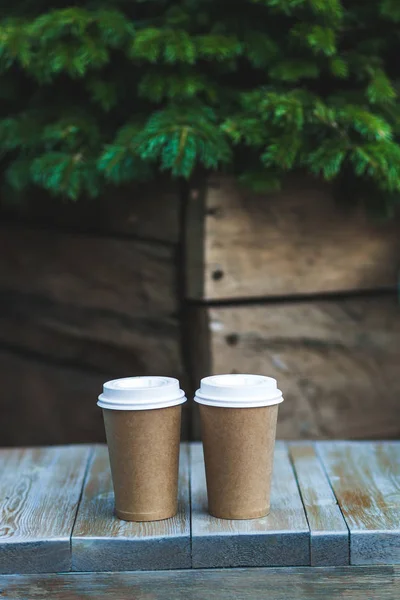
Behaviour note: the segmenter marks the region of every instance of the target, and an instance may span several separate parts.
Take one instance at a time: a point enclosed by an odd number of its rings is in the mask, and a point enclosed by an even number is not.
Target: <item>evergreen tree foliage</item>
[[[197,167],[228,170],[257,190],[277,189],[286,173],[298,169],[334,182],[355,197],[358,191],[366,201],[391,213],[400,191],[400,114],[397,51],[400,35],[400,4],[395,0],[379,0],[367,3],[351,0],[241,0],[228,3],[222,0],[83,0],[79,2],[24,0],[17,3],[5,0],[0,5],[0,135],[4,184],[20,194],[35,184],[55,194],[77,199],[82,195],[97,196],[107,182],[118,183],[153,177],[158,170],[168,171],[173,177],[189,178]]]

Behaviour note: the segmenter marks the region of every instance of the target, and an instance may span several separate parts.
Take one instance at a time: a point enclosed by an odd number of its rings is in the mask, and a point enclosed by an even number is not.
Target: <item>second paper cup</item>
[[[205,463],[209,513],[214,516],[225,519],[251,519],[266,516],[270,508],[270,492],[278,408],[283,399],[275,379],[257,375],[244,375],[236,374],[212,376],[202,379],[200,389],[196,391],[195,401],[199,403]]]

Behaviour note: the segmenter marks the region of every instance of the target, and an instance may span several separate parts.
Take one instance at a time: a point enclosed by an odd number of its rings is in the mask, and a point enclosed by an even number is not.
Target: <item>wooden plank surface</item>
[[[342,207],[335,202],[330,188],[312,180],[292,179],[281,192],[261,195],[244,189],[232,178],[217,175],[211,178],[205,208],[205,237],[197,239],[199,245],[204,244],[204,286],[192,285],[188,291],[189,297],[202,297],[208,300],[318,293],[379,288],[386,287],[396,290],[398,256],[400,248],[397,222],[383,224],[366,215],[362,208]]]
[[[251,520],[226,520],[214,518],[207,513],[207,502],[203,453],[201,444],[191,444],[191,496],[192,518],[192,563],[194,568],[256,566],[293,566],[310,564],[309,531],[302,503],[286,447],[283,443],[278,442],[275,451],[271,498],[271,512],[266,518]]]
[[[20,444],[104,440],[101,419],[91,420],[93,403],[104,380],[130,375],[161,374],[184,378],[180,345],[180,329],[177,314],[175,247],[171,245],[49,231],[20,226],[9,227],[3,224],[0,228],[0,351],[10,355],[7,362],[18,363],[20,388],[18,413],[28,412],[33,392],[38,410],[43,413],[52,405],[43,422],[37,421],[35,430],[29,427],[23,432],[19,422],[3,419],[0,423],[0,435],[7,436],[7,443]],[[58,439],[54,438],[48,421],[59,409],[58,397],[69,396],[68,405],[79,405],[80,421],[86,413],[89,436],[69,424]],[[36,386],[31,388],[27,383],[32,374],[30,364],[41,362],[49,376],[41,380],[41,368],[35,376]],[[65,378],[62,386],[59,374],[60,367],[75,370],[75,377]],[[6,377],[7,367],[0,364],[0,377]],[[13,387],[4,388],[4,395],[11,398]],[[78,392],[85,388],[85,395]],[[61,423],[54,423],[55,430]]]
[[[0,576],[1,600],[18,600],[35,598],[57,600],[82,600],[86,598],[128,600],[240,600],[345,600],[398,600],[400,593],[400,568],[391,566],[380,567],[292,568],[267,568],[196,570],[125,573],[93,573],[33,576]]]
[[[322,459],[337,499],[350,531],[350,561],[352,565],[373,564],[400,564],[400,442],[378,442],[374,443],[362,442],[323,442],[317,444],[317,449]]]
[[[32,573],[66,571],[71,570],[71,556],[70,539],[82,488],[85,471],[90,451],[88,446],[61,447],[0,450],[1,475],[0,480],[0,573]]]
[[[72,566],[74,571],[110,571],[191,568],[190,543],[189,471],[188,448],[185,443],[181,448],[179,490],[179,512],[174,518],[156,522],[137,523],[121,521],[114,516],[114,500],[108,454],[106,446],[97,446],[91,461],[72,537]]]
[[[311,566],[332,566],[349,564],[349,536],[348,529],[321,463],[317,455],[313,443],[293,443],[289,445],[289,453],[292,461],[310,530],[311,540],[310,550],[311,554]]]
[[[398,401],[400,394],[400,308],[396,296],[332,299],[311,302],[270,303],[259,305],[205,308],[208,312],[210,337],[211,364],[207,372],[197,372],[197,378],[214,373],[246,372],[263,374],[275,377],[283,391],[285,402],[280,405],[278,423],[278,438],[288,439],[349,438],[396,438],[400,436],[400,425]],[[195,325],[191,335],[196,336]],[[199,360],[197,364],[202,367],[203,361]]]

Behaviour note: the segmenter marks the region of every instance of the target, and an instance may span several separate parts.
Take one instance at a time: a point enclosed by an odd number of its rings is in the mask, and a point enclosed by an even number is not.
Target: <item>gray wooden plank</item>
[[[83,600],[84,598],[128,600],[239,600],[343,600],[397,600],[400,596],[400,568],[391,566],[374,567],[268,568],[199,570],[122,573],[90,573],[32,576],[0,576],[1,598],[5,600],[18,600],[32,598],[58,600]]]
[[[400,442],[319,442],[317,447],[350,532],[350,563],[354,565],[371,564],[400,564]]]
[[[182,444],[180,458],[178,513],[174,518],[161,521],[140,523],[120,521],[114,514],[114,499],[107,447],[98,445],[95,449],[88,472],[71,541],[72,551],[72,570],[77,571],[110,571],[191,568],[190,541],[189,473],[188,444]]]
[[[71,558],[70,539],[83,483],[86,466],[91,450],[90,446],[68,446],[62,447],[16,449],[0,449],[1,474],[0,479],[0,573],[30,573],[68,571],[71,569]]]
[[[298,488],[285,444],[278,442],[275,451],[271,498],[271,512],[267,517],[251,520],[226,520],[214,518],[208,514],[203,453],[201,444],[191,444],[191,496],[192,518],[192,564],[194,568],[256,566],[293,566],[310,565],[309,530]]]
[[[289,444],[289,451],[295,472],[310,529],[311,555],[311,566],[320,566],[349,565],[349,536],[348,529],[324,470],[315,450],[314,444],[307,442]]]

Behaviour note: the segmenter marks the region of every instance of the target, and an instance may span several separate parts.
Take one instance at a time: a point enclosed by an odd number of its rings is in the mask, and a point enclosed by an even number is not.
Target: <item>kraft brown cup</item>
[[[251,519],[266,516],[270,509],[270,493],[278,409],[278,405],[245,409],[241,408],[228,408],[200,405],[201,427],[205,462],[209,511],[211,515],[225,519]]]
[[[121,519],[128,521],[155,521],[173,517],[177,511],[180,433],[182,405],[186,400],[184,393],[179,387],[179,381],[173,378],[145,376],[125,378],[106,382],[103,387],[103,393],[99,396],[98,404],[103,410],[104,419],[115,498],[115,514]]]
[[[202,380],[201,387],[196,393],[195,400],[199,403],[202,437],[204,453],[209,513],[213,516],[224,519],[252,519],[266,516],[270,509],[270,496],[277,420],[279,403],[283,400],[281,392],[277,388],[275,379],[254,375],[238,375],[211,376]]]
[[[181,420],[181,405],[165,408],[146,410],[103,410],[115,497],[115,512],[120,519],[131,521],[152,521],[166,519],[174,516],[177,512],[178,477],[179,463],[179,447]]]

